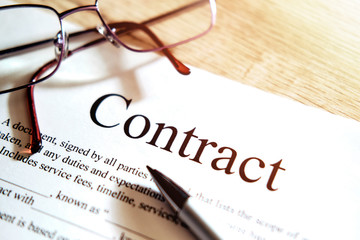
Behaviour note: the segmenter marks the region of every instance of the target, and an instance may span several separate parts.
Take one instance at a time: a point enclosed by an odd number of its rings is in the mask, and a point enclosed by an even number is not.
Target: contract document
[[[25,89],[0,96],[0,239],[195,239],[188,228],[170,208],[146,169],[146,164],[161,171],[173,179],[194,197],[203,208],[204,215],[214,222],[224,239],[275,240],[360,239],[360,206],[360,123],[331,114],[233,81],[190,66],[192,72],[188,77],[178,74],[165,57],[150,53],[134,53],[124,49],[117,49],[107,43],[72,56],[63,62],[58,72],[51,78],[35,87],[35,101],[43,145],[36,154],[27,154],[32,133]]]

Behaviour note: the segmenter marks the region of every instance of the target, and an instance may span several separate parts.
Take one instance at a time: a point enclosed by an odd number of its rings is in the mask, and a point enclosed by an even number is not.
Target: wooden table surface
[[[360,121],[360,2],[356,0],[349,1],[333,0],[218,0],[217,5],[218,12],[216,25],[212,32],[200,39],[173,49],[175,56],[183,62],[272,93],[294,99],[307,105],[314,106],[335,114]],[[60,11],[83,4],[92,4],[95,0],[20,0],[21,3],[38,3],[52,6]]]

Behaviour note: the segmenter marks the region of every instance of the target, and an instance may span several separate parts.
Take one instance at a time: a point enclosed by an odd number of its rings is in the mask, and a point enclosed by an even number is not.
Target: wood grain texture
[[[231,79],[272,93],[290,98],[308,105],[323,109],[332,113],[360,121],[360,13],[360,1],[356,0],[343,1],[337,0],[246,0],[237,1],[224,0],[217,1],[218,13],[216,25],[212,32],[200,39],[173,49],[173,52],[181,61]],[[59,12],[72,7],[87,4],[92,4],[94,0],[22,0],[21,3],[37,3],[54,6]],[[147,11],[145,7],[137,11]]]

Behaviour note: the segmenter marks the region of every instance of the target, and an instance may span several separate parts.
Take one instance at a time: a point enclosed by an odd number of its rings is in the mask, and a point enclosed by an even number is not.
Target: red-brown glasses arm
[[[28,105],[32,127],[33,129],[30,141],[30,150],[32,154],[38,152],[42,144],[40,130],[36,110],[34,96],[34,89],[35,85],[41,77],[46,71],[52,67],[56,66],[57,62],[56,60],[52,60],[39,69],[32,77],[29,84],[30,84],[27,89]],[[115,33],[119,35],[128,33],[136,29],[140,29],[146,33],[160,48],[164,44],[158,39],[154,33],[144,25],[135,23],[127,22],[120,23],[112,24],[111,23],[111,27],[123,29]],[[165,55],[171,62],[178,71],[183,74],[189,74],[190,70],[173,56],[168,49],[163,49],[162,51]],[[74,54],[78,52],[106,41],[106,38],[101,38],[83,45],[73,50],[68,52],[67,57],[69,57]],[[86,32],[93,31],[91,30],[86,30]]]
[[[28,107],[30,115],[30,119],[33,131],[32,132],[30,140],[30,152],[33,154],[39,151],[42,145],[42,143],[39,125],[35,106],[34,97],[34,89],[35,85],[31,85],[27,88],[28,106]],[[57,61],[56,60],[52,60],[45,65],[34,74],[30,82],[36,82],[41,76],[44,72],[45,72],[50,68],[57,65]]]
[[[109,27],[115,29],[115,34],[120,36],[126,34],[127,34],[131,35],[131,31],[137,30],[141,30],[142,31],[151,38],[153,42],[158,46],[156,47],[163,47],[164,45],[160,39],[144,24],[141,24],[133,22],[123,22],[119,23],[109,24]],[[186,75],[190,74],[190,69],[184,65],[184,64],[173,56],[169,50],[169,49],[166,48],[161,50],[161,51],[169,60],[178,72],[182,74]],[[116,29],[121,29],[120,31],[116,31]]]

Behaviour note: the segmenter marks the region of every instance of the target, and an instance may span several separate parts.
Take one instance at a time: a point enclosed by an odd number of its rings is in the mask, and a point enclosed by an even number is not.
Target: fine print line
[[[154,239],[147,236],[143,234],[131,229],[126,227],[119,224],[106,219],[104,220],[109,223],[125,230],[132,233],[137,235],[143,238],[150,240],[154,240]]]
[[[0,181],[6,182],[7,183],[18,187],[25,190],[33,193],[46,198],[48,198],[50,197],[43,194],[37,192],[22,186],[6,180],[1,178],[0,177]]]
[[[56,219],[71,225],[81,229],[83,230],[91,233],[106,239],[110,239],[111,240],[113,238],[110,238],[99,233],[86,228],[82,226],[69,221],[61,218],[57,216],[51,214],[36,208],[32,207],[30,208],[33,209],[33,210],[48,216]]]

